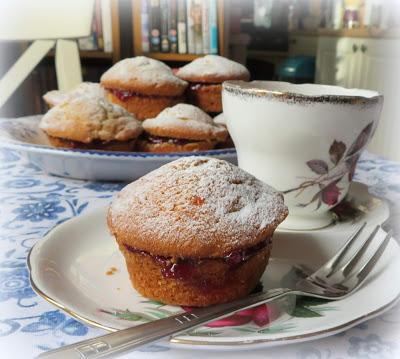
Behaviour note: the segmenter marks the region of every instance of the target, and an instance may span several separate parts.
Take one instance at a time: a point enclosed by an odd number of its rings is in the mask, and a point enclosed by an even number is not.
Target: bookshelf
[[[144,55],[148,57],[163,61],[180,62],[188,62],[205,55],[206,54],[160,52],[144,52],[142,46],[142,17],[141,19],[142,9],[141,0],[131,0],[132,5],[133,37],[133,47],[135,56]],[[226,0],[217,0],[217,19],[218,41],[218,55],[224,56],[228,56],[228,43],[227,38],[228,34],[227,27],[228,29],[227,12],[228,8],[225,3]]]

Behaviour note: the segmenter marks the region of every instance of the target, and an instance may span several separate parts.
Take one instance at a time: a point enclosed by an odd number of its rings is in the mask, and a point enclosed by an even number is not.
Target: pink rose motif
[[[335,182],[330,184],[323,189],[321,193],[322,200],[325,204],[329,205],[333,205],[337,203],[339,198],[340,193],[340,189],[336,184]]]
[[[213,328],[233,326],[239,326],[253,322],[258,326],[262,327],[268,324],[274,320],[279,316],[278,310],[272,305],[263,304],[256,307],[243,310],[228,317],[206,324],[205,326]],[[181,307],[186,311],[190,313],[192,309],[189,307]]]

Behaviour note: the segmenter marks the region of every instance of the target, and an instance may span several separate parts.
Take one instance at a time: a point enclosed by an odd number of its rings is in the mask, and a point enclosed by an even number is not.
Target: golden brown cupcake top
[[[250,74],[246,67],[238,63],[221,56],[215,55],[207,55],[196,59],[182,67],[177,71],[176,75],[180,78],[189,82],[210,83],[220,83],[226,80],[241,80],[248,81],[250,78]]]
[[[115,64],[103,74],[100,81],[102,86],[106,88],[130,91],[149,96],[164,96],[173,97],[182,95],[188,84],[174,75],[170,67],[160,61],[142,56],[123,59]]]
[[[283,196],[272,188],[248,173],[225,161],[211,158],[194,156],[180,159],[165,165],[125,187],[117,196],[111,204],[108,215],[108,222],[111,232],[118,238],[118,242],[152,254],[173,257],[207,258],[220,257],[234,250],[251,247],[271,235],[280,222],[284,220],[288,212],[283,200]]]
[[[165,109],[153,119],[147,119],[142,124],[145,131],[154,136],[169,137],[181,139],[198,140],[215,140],[224,141],[228,135],[227,131],[223,126],[215,125],[211,117],[199,108],[195,106],[187,104],[179,104]]]
[[[55,90],[49,91],[42,97],[49,106],[55,106],[67,100],[84,96],[89,97],[100,98],[104,98],[104,90],[99,83],[83,82],[70,91],[66,92]]]
[[[120,106],[112,104],[105,99],[99,98],[80,97],[65,101],[49,110],[42,118],[40,124],[40,128],[50,136],[87,143],[97,140],[108,142],[113,140],[122,141],[126,141],[134,139],[139,136],[142,131],[141,123],[132,115]]]

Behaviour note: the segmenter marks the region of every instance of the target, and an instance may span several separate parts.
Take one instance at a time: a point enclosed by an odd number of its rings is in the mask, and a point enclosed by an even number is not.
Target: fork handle
[[[105,358],[126,352],[133,349],[148,343],[186,331],[202,325],[208,322],[224,317],[238,311],[258,305],[281,297],[293,291],[292,290],[284,288],[270,290],[252,295],[235,301],[204,308],[195,308],[190,312],[175,315],[111,333],[95,338],[82,341],[40,354],[37,358],[58,359],[84,359]]]

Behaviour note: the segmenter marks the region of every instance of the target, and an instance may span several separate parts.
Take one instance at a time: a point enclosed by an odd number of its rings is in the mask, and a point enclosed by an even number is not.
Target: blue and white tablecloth
[[[48,176],[17,153],[0,148],[0,358],[30,358],[44,351],[102,334],[103,330],[91,328],[75,320],[62,311],[57,309],[35,294],[30,286],[26,258],[29,249],[38,241],[54,226],[97,206],[104,206],[109,202],[114,193],[122,188],[124,184],[81,181]],[[199,358],[205,356],[223,358],[296,358],[304,359],[375,358],[400,358],[400,304],[393,309],[378,318],[368,321],[345,332],[325,339],[298,344],[243,352],[239,350],[232,352],[195,350],[169,348],[163,344],[154,344],[125,356],[135,358]],[[370,154],[364,154],[357,168],[356,179],[369,185],[372,194],[389,199],[393,204],[394,217],[400,218],[400,206],[395,205],[400,202],[400,165]],[[397,238],[400,232],[397,226]]]

